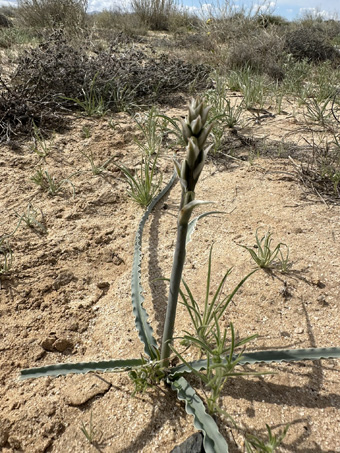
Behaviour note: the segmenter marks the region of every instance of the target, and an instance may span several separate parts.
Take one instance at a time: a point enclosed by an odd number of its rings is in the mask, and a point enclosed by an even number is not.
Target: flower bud
[[[190,127],[193,135],[197,136],[200,132],[202,128],[202,122],[200,114],[197,118],[190,123]]]
[[[213,126],[213,124],[210,124],[204,128],[198,137],[198,146],[200,149],[203,148],[205,141],[206,143],[207,138],[209,135]]]
[[[188,143],[188,139],[192,136],[192,134],[191,130],[189,126],[185,120],[181,119],[182,130],[182,134],[184,139],[186,143]]]
[[[188,163],[189,167],[193,169],[195,165],[195,163],[200,151],[199,147],[197,145],[197,141],[195,137],[191,137],[188,141],[187,152],[186,160]]]

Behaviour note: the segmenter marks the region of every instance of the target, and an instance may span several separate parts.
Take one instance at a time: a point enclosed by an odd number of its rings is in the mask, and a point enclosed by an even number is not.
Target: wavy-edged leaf
[[[340,347],[331,347],[329,348],[313,348],[301,349],[273,350],[242,353],[241,359],[239,362],[240,365],[260,363],[286,362],[312,360],[327,359],[335,359],[340,358]],[[192,368],[198,372],[207,368],[207,361],[204,359],[192,362],[188,362],[188,366],[184,364],[171,368],[169,374],[170,378],[176,378],[181,375],[192,372]]]
[[[144,344],[144,351],[152,360],[157,358],[155,350],[159,349],[157,343],[153,335],[153,330],[147,320],[148,315],[143,306],[144,298],[142,294],[143,293],[143,289],[141,285],[141,262],[142,256],[141,251],[142,241],[142,237],[144,226],[153,208],[170,189],[176,180],[177,175],[176,171],[167,185],[163,189],[151,202],[143,215],[138,227],[135,239],[134,256],[133,260],[131,286],[133,311],[135,318],[135,323],[140,339]]]
[[[188,364],[184,363],[170,369],[169,371],[169,375],[172,379],[176,379],[180,376],[187,373],[191,373],[194,371],[198,372],[207,369],[207,361],[206,359],[202,359],[200,360],[194,361],[192,362],[188,362]]]
[[[85,374],[89,372],[107,372],[120,370],[124,369],[126,371],[143,364],[143,359],[118,359],[114,360],[95,362],[91,362],[69,363],[59,364],[21,370],[20,379],[25,379],[42,377],[51,376],[55,377],[70,374]]]
[[[330,347],[328,348],[317,348],[297,349],[275,350],[260,351],[244,353],[242,354],[242,358],[239,364],[250,364],[263,362],[267,363],[276,362],[287,362],[298,361],[340,358],[340,347]]]
[[[222,211],[210,211],[205,213],[204,213],[196,217],[189,222],[188,227],[186,241],[186,245],[191,241],[191,237],[193,233],[195,230],[197,222],[203,217],[215,214],[223,214],[226,212]]]
[[[176,380],[167,380],[171,385],[172,389],[177,391],[178,399],[185,402],[185,406],[186,412],[194,417],[194,424],[195,428],[202,431],[204,436],[203,444],[204,448],[207,453],[228,453],[228,446],[226,441],[220,433],[216,424],[212,417],[206,412],[204,405],[202,401],[184,377],[178,377]]]

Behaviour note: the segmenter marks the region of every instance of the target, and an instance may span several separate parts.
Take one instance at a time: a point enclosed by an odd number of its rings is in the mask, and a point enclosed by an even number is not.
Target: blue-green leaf
[[[238,364],[240,365],[259,363],[286,362],[311,360],[328,359],[333,359],[340,358],[340,347],[331,347],[329,348],[311,348],[303,349],[271,350],[242,353],[241,359]],[[190,367],[184,364],[171,368],[169,375],[171,378],[175,378],[186,373],[192,373],[192,368],[198,372],[207,368],[207,361],[203,359],[189,363]],[[233,360],[237,357],[235,356]]]
[[[251,352],[242,354],[242,358],[239,364],[249,364],[263,362],[269,363],[274,362],[290,362],[295,361],[316,360],[323,359],[340,358],[340,347],[330,347],[328,348],[317,348],[297,349],[275,350],[271,350]]]
[[[152,359],[157,359],[156,351],[158,348],[157,342],[153,336],[153,330],[147,320],[148,315],[143,306],[144,298],[142,294],[143,293],[143,289],[141,285],[141,262],[142,256],[141,252],[142,242],[142,238],[144,226],[153,208],[159,201],[170,189],[174,183],[177,177],[176,172],[175,171],[169,183],[164,188],[151,202],[144,214],[139,224],[135,239],[134,257],[133,260],[131,286],[133,311],[135,318],[135,323],[140,339],[144,344],[144,352]]]
[[[67,363],[27,369],[23,369],[19,378],[24,379],[52,376],[56,377],[58,376],[70,374],[85,374],[89,372],[107,372],[121,370],[127,371],[134,367],[142,365],[144,363],[142,359],[118,359],[114,360],[95,362]]]
[[[226,441],[220,433],[214,420],[206,411],[202,401],[191,386],[182,376],[174,380],[168,381],[171,385],[173,390],[177,391],[178,399],[185,402],[185,406],[186,412],[194,417],[194,424],[195,428],[202,431],[204,436],[203,444],[206,453],[228,453],[228,446]]]

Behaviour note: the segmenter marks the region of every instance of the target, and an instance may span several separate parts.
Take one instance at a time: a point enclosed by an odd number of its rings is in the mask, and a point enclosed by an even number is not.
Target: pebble
[[[56,337],[46,337],[40,344],[40,345],[45,351],[52,352],[54,351],[53,345],[56,340]]]
[[[58,339],[52,344],[53,348],[59,352],[63,352],[67,350],[68,349],[72,349],[74,345],[73,345],[72,341],[68,339],[62,338],[63,339]]]
[[[304,329],[302,328],[297,328],[293,331],[297,334],[301,334],[304,333]]]
[[[67,350],[68,349],[73,349],[74,345],[72,341],[70,339],[64,338],[57,338],[54,336],[50,336],[46,338],[40,343],[40,345],[45,351],[52,352],[58,351],[59,352],[63,352]]]

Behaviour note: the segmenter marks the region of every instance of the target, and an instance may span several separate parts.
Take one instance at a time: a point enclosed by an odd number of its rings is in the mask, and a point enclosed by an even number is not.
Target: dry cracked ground
[[[134,140],[137,132],[134,121],[127,114],[118,114],[110,123],[107,117],[95,120],[70,117],[70,130],[49,142],[49,154],[43,161],[32,150],[32,142],[2,145],[0,159],[0,191],[1,235],[15,230],[21,215],[30,207],[36,211],[39,223],[30,228],[23,221],[8,241],[13,252],[13,264],[9,273],[1,276],[0,305],[1,320],[0,331],[0,450],[4,453],[79,452],[133,453],[168,452],[195,432],[191,419],[170,389],[162,385],[132,397],[133,385],[126,374],[93,374],[19,381],[20,369],[64,362],[78,362],[138,357],[144,352],[134,326],[131,304],[130,279],[135,231],[143,212],[127,195],[127,184],[115,161],[134,169],[141,158]],[[188,247],[184,276],[198,300],[203,302],[209,252],[213,243],[212,288],[216,288],[228,267],[233,269],[223,290],[226,295],[254,266],[249,253],[239,245],[254,246],[256,232],[272,231],[274,243],[282,242],[289,246],[291,268],[285,275],[275,268],[270,272],[260,270],[251,276],[235,297],[223,319],[225,328],[232,321],[239,336],[259,335],[247,350],[340,346],[339,322],[340,240],[340,205],[302,184],[298,169],[306,151],[298,118],[290,114],[267,118],[258,124],[246,113],[246,124],[240,133],[253,138],[247,142],[231,136],[223,155],[209,159],[196,192],[198,199],[213,200],[224,214],[201,220]],[[226,419],[220,418],[218,423],[233,452],[243,451],[243,431],[263,436],[267,422],[276,433],[287,424],[291,424],[281,450],[294,453],[340,452],[340,364],[337,359],[312,362],[248,367],[247,371],[270,371],[270,375],[232,378],[222,393],[221,404],[242,429],[234,430]],[[172,262],[180,188],[178,183],[157,205],[148,221],[143,240],[143,284],[146,308],[157,339],[161,337],[167,297],[167,283],[156,278],[169,276]],[[41,167],[59,180],[66,179],[55,197],[40,189],[30,179]],[[170,154],[165,146],[159,165],[165,185],[173,170]],[[191,327],[185,308],[179,306],[175,335]],[[94,175],[85,152],[98,165],[113,157],[112,161],[101,175]],[[88,429],[92,417],[94,446],[89,443],[81,430],[83,423]],[[169,117],[185,113],[184,102],[178,110],[167,111]],[[203,395],[200,385],[193,381],[199,393]]]

